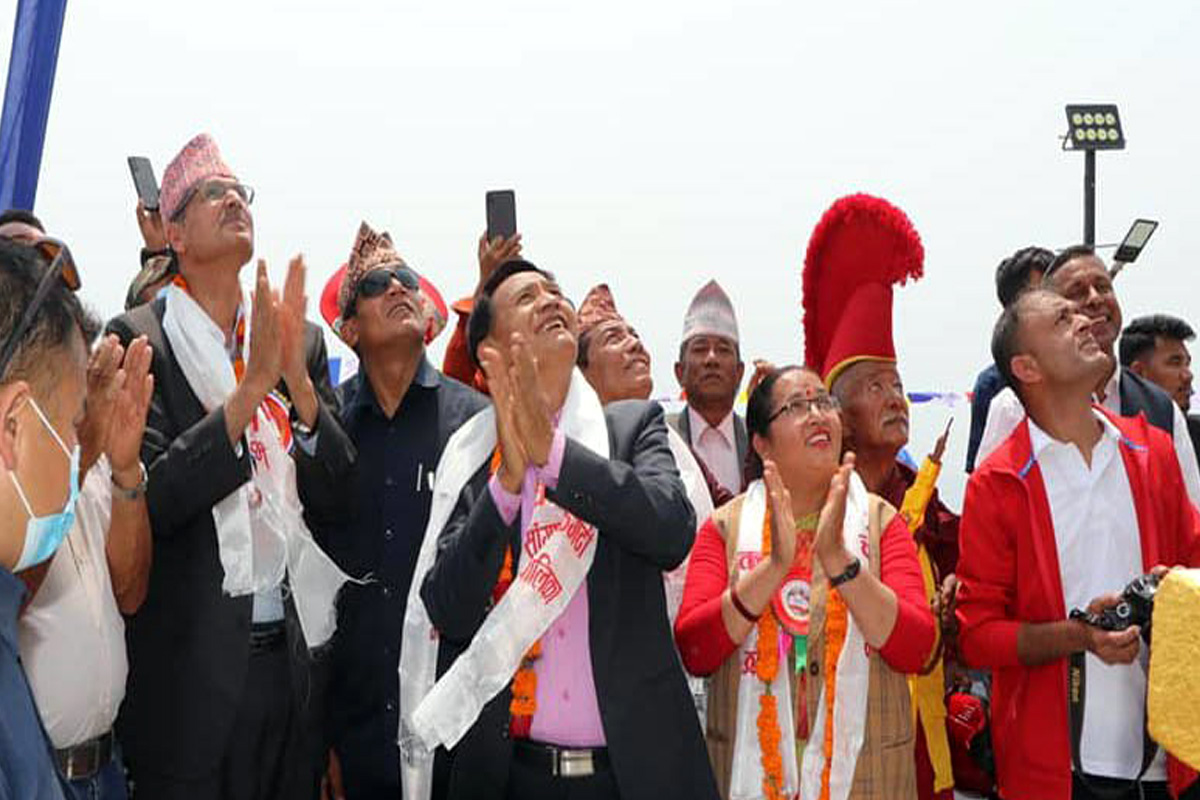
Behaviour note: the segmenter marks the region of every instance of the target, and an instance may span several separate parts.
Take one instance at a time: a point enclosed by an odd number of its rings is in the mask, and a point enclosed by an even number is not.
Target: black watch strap
[[[830,579],[830,585],[835,588],[853,579],[859,575],[861,568],[861,562],[858,558],[852,560],[848,567],[840,574]]]

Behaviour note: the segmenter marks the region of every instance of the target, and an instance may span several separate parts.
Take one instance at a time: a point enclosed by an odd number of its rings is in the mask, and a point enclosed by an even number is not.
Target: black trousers
[[[288,655],[285,645],[274,649],[251,652],[246,684],[228,747],[219,768],[211,775],[195,780],[185,780],[152,772],[153,765],[138,766],[135,776],[136,800],[280,800],[312,797],[316,788],[303,785],[312,781],[311,775],[304,775],[296,768],[305,762],[301,733],[301,717],[294,705]]]
[[[1088,776],[1086,786],[1077,773],[1072,772],[1072,800],[1142,800],[1170,800],[1166,782],[1143,782],[1140,796],[1137,787],[1127,780],[1118,780],[1102,777]]]
[[[554,777],[547,771],[542,771],[514,759],[511,763],[506,794],[507,800],[619,800],[619,794],[614,774],[610,768],[587,777]]]

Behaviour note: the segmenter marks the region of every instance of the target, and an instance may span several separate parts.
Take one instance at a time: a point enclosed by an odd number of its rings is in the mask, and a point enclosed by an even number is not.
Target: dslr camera
[[[1151,623],[1155,596],[1161,580],[1154,574],[1144,574],[1130,582],[1121,593],[1121,599],[1119,603],[1095,615],[1079,609],[1072,610],[1069,618],[1081,620],[1090,625],[1109,631],[1121,631],[1135,625],[1139,626],[1142,638],[1149,646],[1151,631]]]

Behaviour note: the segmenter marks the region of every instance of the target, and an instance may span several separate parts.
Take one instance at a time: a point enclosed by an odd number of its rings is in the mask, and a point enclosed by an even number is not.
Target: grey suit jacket
[[[735,437],[735,446],[740,470],[742,474],[742,483],[740,487],[736,487],[739,492],[746,488],[744,472],[749,450],[749,444],[748,431],[743,417],[734,412],[733,417]],[[683,411],[666,415],[666,420],[669,425],[676,430],[692,450],[698,461],[703,459],[695,450],[695,442],[691,439],[690,420],[686,405]],[[706,464],[711,469],[711,466]]]

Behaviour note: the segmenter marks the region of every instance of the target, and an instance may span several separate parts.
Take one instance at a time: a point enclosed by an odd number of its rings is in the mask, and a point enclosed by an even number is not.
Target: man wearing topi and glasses
[[[318,764],[306,752],[304,719],[311,696],[309,650],[328,642],[334,626],[334,599],[345,577],[314,542],[303,515],[320,507],[354,455],[339,425],[320,331],[305,320],[303,258],[292,259],[282,293],[273,292],[260,259],[253,294],[243,289],[239,275],[253,253],[252,190],[237,179],[208,135],[202,133],[186,145],[164,171],[160,206],[170,246],[178,258],[179,274],[157,299],[114,320],[109,326],[125,342],[144,334],[153,348],[154,391],[141,455],[150,475],[147,496],[154,550],[147,599],[128,627],[130,673],[118,728],[137,791],[152,798],[262,798],[307,796],[315,792]]]

